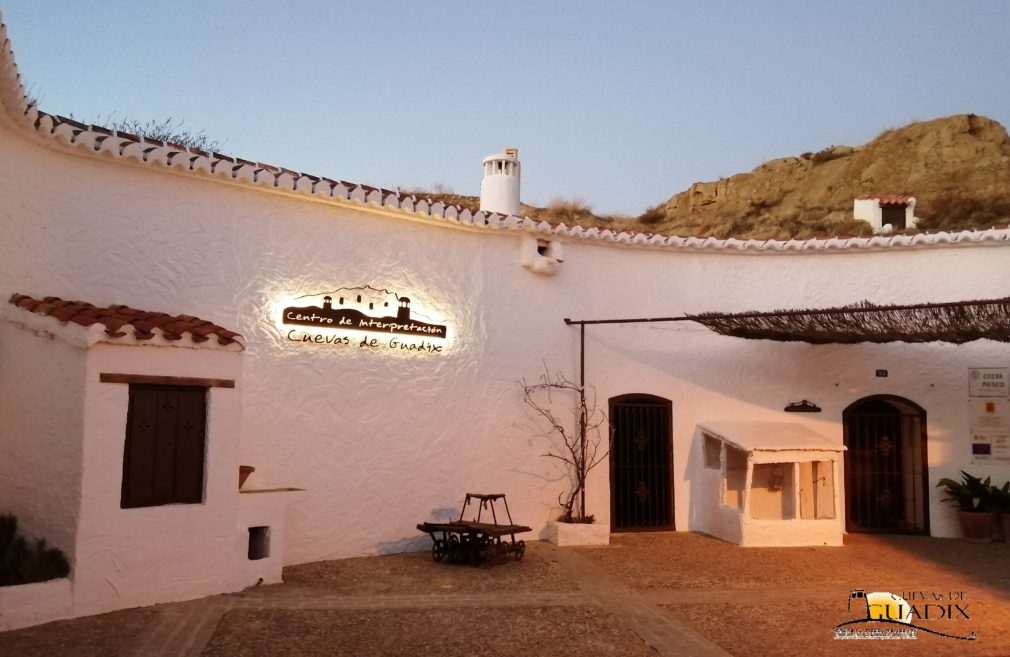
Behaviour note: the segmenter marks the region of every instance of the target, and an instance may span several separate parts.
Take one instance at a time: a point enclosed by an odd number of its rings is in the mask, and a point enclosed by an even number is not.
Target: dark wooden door
[[[673,528],[673,495],[671,479],[672,453],[671,402],[659,397],[637,394],[617,397],[610,400],[610,419],[613,436],[611,451],[611,512],[612,532],[669,529]]]
[[[882,215],[881,222],[882,225],[891,224],[894,230],[904,230],[906,227],[906,207],[903,205],[899,206],[881,206]]]
[[[851,406],[844,413],[845,446],[846,524],[848,532],[928,533],[926,465],[924,412],[903,400],[876,397],[863,400]]]

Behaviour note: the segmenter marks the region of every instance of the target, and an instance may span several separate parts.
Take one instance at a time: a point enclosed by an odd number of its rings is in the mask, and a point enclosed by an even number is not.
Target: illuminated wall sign
[[[412,314],[410,298],[386,290],[365,286],[337,290],[300,297],[282,311],[281,323],[287,328],[286,340],[297,343],[342,346],[356,346],[360,348],[383,349],[423,353],[440,353],[448,331],[446,326]]]

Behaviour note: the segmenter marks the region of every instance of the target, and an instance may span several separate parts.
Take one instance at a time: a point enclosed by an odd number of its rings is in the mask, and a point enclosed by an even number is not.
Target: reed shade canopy
[[[867,301],[848,306],[808,310],[785,310],[766,312],[720,313],[705,313],[686,317],[722,335],[751,339],[763,339],[781,341],[799,341],[815,344],[871,342],[875,343],[898,342],[918,343],[939,341],[960,344],[982,339],[1010,342],[1010,297],[999,299],[905,305],[876,305]]]

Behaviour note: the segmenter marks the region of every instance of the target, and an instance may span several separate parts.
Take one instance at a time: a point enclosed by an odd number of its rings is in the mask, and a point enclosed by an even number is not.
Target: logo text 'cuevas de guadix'
[[[385,289],[363,286],[341,288],[331,291],[301,296],[296,301],[306,305],[293,305],[283,309],[281,321],[285,328],[286,341],[302,344],[341,347],[356,347],[364,349],[389,349],[420,354],[442,353],[448,327],[427,318],[413,314],[410,298]]]
[[[962,623],[971,620],[966,594],[962,591],[917,591],[903,592],[900,596],[889,592],[866,592],[862,589],[854,589],[849,593],[848,610],[860,616],[835,626],[835,639],[916,639],[919,631],[944,638],[967,641],[977,640],[976,633],[972,631],[966,634],[950,631]]]

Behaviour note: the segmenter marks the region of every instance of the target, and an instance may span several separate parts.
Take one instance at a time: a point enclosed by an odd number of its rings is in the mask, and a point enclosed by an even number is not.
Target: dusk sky
[[[461,194],[478,194],[482,158],[507,146],[519,147],[523,168],[523,201],[542,206],[555,197],[583,199],[597,211],[636,214],[696,182],[747,171],[767,160],[840,144],[862,144],[889,127],[959,113],[977,113],[1010,126],[1010,1],[727,2],[323,2],[242,0],[103,1],[0,0],[0,5],[23,80],[43,110],[90,122],[109,116],[141,120],[174,118],[220,142],[223,152],[323,176],[390,188],[443,185]]]

